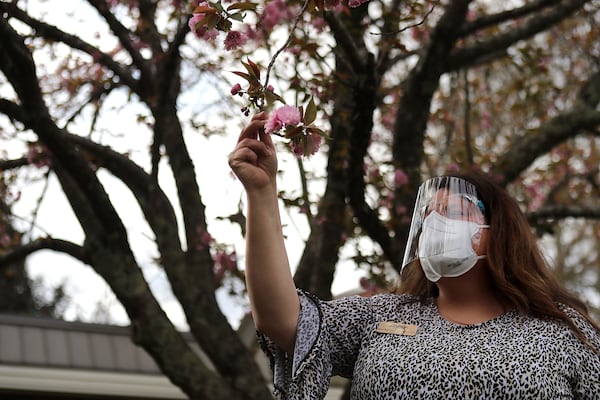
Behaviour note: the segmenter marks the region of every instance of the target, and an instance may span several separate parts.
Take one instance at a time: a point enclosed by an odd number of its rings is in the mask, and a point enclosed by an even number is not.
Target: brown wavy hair
[[[479,199],[485,204],[485,216],[495,240],[488,240],[487,259],[488,269],[500,299],[507,307],[517,310],[519,313],[545,319],[557,320],[567,325],[580,340],[593,348],[596,352],[600,351],[591,344],[560,305],[569,306],[580,314],[596,329],[600,332],[600,326],[591,319],[583,302],[564,288],[553,273],[541,253],[531,227],[516,201],[491,177],[480,172],[468,172],[452,175],[472,183],[476,187]],[[424,303],[439,295],[437,286],[426,279],[420,267],[403,268],[400,282],[396,292],[412,294]]]

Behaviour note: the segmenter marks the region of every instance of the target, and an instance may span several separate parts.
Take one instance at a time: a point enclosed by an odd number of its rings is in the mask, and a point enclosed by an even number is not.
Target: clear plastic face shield
[[[425,274],[429,280],[435,282],[443,276],[459,276],[473,267],[477,260],[485,257],[477,255],[480,245],[481,229],[489,227],[485,220],[485,207],[482,201],[478,198],[476,189],[474,185],[461,178],[444,176],[430,179],[424,182],[420,187],[418,191],[402,265],[402,269],[409,268],[419,268],[415,261],[419,260]]]

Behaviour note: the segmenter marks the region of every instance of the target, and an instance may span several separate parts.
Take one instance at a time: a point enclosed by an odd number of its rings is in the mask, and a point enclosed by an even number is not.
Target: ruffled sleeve
[[[581,316],[578,312],[571,308],[563,309],[586,338],[587,342],[585,344],[577,340],[575,346],[569,346],[567,350],[575,366],[575,378],[573,383],[572,381],[574,398],[584,400],[591,400],[600,399],[600,332],[591,324]]]
[[[323,399],[328,391],[330,378],[333,374],[350,377],[359,351],[362,338],[372,318],[370,302],[368,298],[357,296],[331,301],[322,301],[308,293],[298,290],[301,308],[298,324],[294,353],[291,357],[279,348],[267,337],[258,332],[258,336],[261,347],[270,360],[274,381],[274,393],[277,398],[283,400],[316,400]]]

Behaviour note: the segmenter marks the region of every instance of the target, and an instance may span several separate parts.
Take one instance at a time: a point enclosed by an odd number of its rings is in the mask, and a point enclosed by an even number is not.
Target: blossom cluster
[[[243,23],[245,16],[244,12],[249,11],[256,12],[259,8],[257,3],[250,1],[234,1],[226,8],[218,1],[214,2],[202,0],[192,0],[191,4],[193,11],[188,23],[190,30],[198,37],[204,40],[213,41],[219,36],[220,31],[227,33],[223,43],[226,50],[232,50],[244,45],[250,39],[258,37],[261,32],[268,33],[272,31],[274,27],[284,22],[289,22],[296,18],[298,10],[288,4],[283,0],[271,0],[265,1],[260,14],[257,13],[258,22],[255,28],[246,23],[238,30],[232,30],[233,22]],[[347,7],[356,8],[370,0],[327,0],[318,2],[324,8],[340,11]]]
[[[302,108],[288,105],[284,105],[270,114],[265,126],[265,132],[271,134],[278,134],[290,139],[290,146],[292,151],[297,157],[314,155],[320,147],[324,133],[317,128],[311,125],[315,116],[307,116],[309,110],[307,107],[307,115],[302,116]],[[311,101],[308,107],[314,107],[314,103]],[[285,133],[279,133],[283,130]]]
[[[240,31],[231,29],[232,27],[231,19],[238,20],[242,20],[243,16],[242,12],[251,6],[246,3],[235,3],[225,9],[218,3],[210,3],[206,1],[195,0],[195,7],[191,17],[188,21],[188,25],[191,31],[199,38],[210,41],[215,40],[218,36],[220,31],[226,32],[226,36],[223,42],[225,50],[233,50],[242,46],[247,42],[248,36],[244,33]]]
[[[251,38],[255,38],[259,30],[264,33],[270,33],[278,24],[298,18],[298,9],[291,7],[283,0],[265,0],[262,13],[258,13],[258,4],[252,1],[233,1],[225,8],[220,0],[214,1],[192,0],[193,12],[188,24],[191,31],[204,40],[214,40],[220,31],[227,32],[224,42],[225,50],[233,50],[243,45]],[[251,107],[262,110],[270,109],[275,101],[279,101],[285,105],[272,112],[265,126],[266,132],[289,138],[292,151],[298,156],[306,156],[314,154],[319,148],[325,133],[313,125],[317,110],[312,97],[304,113],[303,107],[286,106],[283,98],[277,94],[268,82],[269,71],[267,71],[266,82],[262,83],[259,66],[248,59],[247,62],[241,61],[246,71],[232,71],[249,83],[245,89],[237,82],[230,90],[231,95],[248,96],[248,105],[241,108],[243,115],[249,115]],[[358,7],[369,0],[321,0],[312,2],[312,8],[341,10],[345,7]],[[232,29],[234,22],[243,22],[247,11],[255,12],[259,20],[257,31],[247,25],[245,31]],[[278,51],[271,62],[269,68],[274,63]]]

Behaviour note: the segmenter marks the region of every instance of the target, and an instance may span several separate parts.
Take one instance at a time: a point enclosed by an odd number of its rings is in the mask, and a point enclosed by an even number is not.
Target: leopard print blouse
[[[461,325],[447,321],[440,316],[434,302],[423,304],[406,295],[383,294],[370,297],[354,296],[332,301],[322,301],[300,290],[301,309],[294,355],[290,357],[265,336],[258,334],[263,351],[269,356],[274,375],[274,394],[279,399],[292,400],[323,399],[327,393],[330,377],[336,375],[352,378],[351,398],[355,400],[446,399],[589,399],[600,400],[600,354],[581,342],[565,324],[521,315],[513,311],[483,323],[474,325]],[[600,334],[573,309],[564,308],[596,349],[600,349]],[[404,324],[391,330],[382,329],[381,322],[394,322]]]

